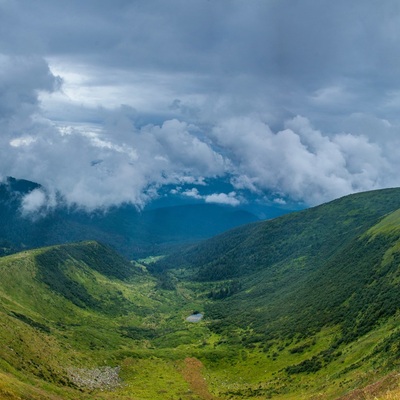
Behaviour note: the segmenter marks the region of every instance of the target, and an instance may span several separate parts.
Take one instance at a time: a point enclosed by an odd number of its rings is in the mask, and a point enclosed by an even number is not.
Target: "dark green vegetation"
[[[250,348],[264,346],[268,351],[273,343],[281,343],[281,350],[288,348],[290,354],[300,354],[311,347],[301,342],[313,338],[325,329],[332,330],[336,333],[327,347],[298,363],[286,366],[284,370],[290,375],[320,371],[342,356],[344,347],[361,339],[391,318],[395,318],[400,308],[399,285],[400,278],[400,189],[390,189],[349,196],[315,208],[284,216],[268,222],[254,223],[243,228],[238,228],[163,259],[157,265],[158,269],[211,285],[209,297],[217,301],[209,302],[205,308],[213,332],[227,337],[229,343],[242,345]]]
[[[163,253],[172,247],[210,237],[233,227],[257,220],[257,217],[249,212],[231,207],[213,204],[190,204],[156,208],[139,211],[132,205],[124,205],[106,210],[89,213],[79,209],[60,207],[48,210],[44,209],[25,217],[21,215],[22,203],[23,196],[41,187],[37,184],[27,181],[8,178],[7,182],[0,185],[0,255],[9,254],[18,250],[86,240],[97,240],[112,246],[127,257],[132,258]]]
[[[397,385],[392,374],[400,365],[399,339],[400,335],[400,189],[390,189],[349,196],[315,208],[238,228],[160,259],[156,257],[130,263],[108,247],[92,241],[32,250],[0,257],[0,397],[31,399],[212,399],[267,399],[334,399],[388,375],[393,378],[382,379],[394,391]],[[201,312],[205,316],[199,323],[187,323],[184,318],[195,312]],[[391,398],[377,392],[372,395],[352,398]]]
[[[250,325],[261,334],[267,337],[309,335],[332,323],[344,322],[342,340],[349,342],[366,333],[379,318],[393,315],[400,305],[393,283],[396,279],[400,256],[395,250],[400,236],[400,231],[397,227],[396,212],[377,225],[381,218],[400,207],[400,190],[394,189],[350,196],[316,208],[289,215],[267,222],[257,223],[236,229],[218,237],[189,248],[183,253],[166,258],[160,262],[161,267],[189,268],[193,279],[200,281],[221,281],[235,279],[236,285],[241,284],[243,288],[224,302],[217,302],[209,306],[208,312],[216,317],[222,330],[225,321],[246,327]],[[224,316],[227,301],[233,315]],[[388,231],[386,221],[392,221],[393,228]]]

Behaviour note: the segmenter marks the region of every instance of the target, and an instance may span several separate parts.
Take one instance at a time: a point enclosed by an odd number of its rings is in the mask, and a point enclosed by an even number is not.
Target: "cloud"
[[[201,194],[197,188],[192,188],[186,190],[182,192],[182,195],[191,198],[204,201],[207,203],[221,204],[233,206],[238,206],[244,201],[238,197],[237,193],[233,191],[227,194],[225,193],[215,193],[204,195],[206,194]]]
[[[21,202],[21,213],[24,217],[28,217],[34,220],[43,216],[47,214],[48,211],[55,208],[57,204],[56,198],[54,193],[49,193],[38,187],[22,197]]]
[[[222,156],[211,149],[208,144],[196,137],[196,133],[191,126],[177,120],[169,120],[164,122],[161,127],[155,126],[145,130],[152,135],[162,149],[162,153],[170,159],[183,170],[191,172],[195,171],[199,174],[205,176],[211,176],[225,173],[224,160]]]
[[[37,93],[41,90],[53,90],[57,78],[50,75],[45,63],[39,63],[49,82],[29,88],[31,111],[20,114],[17,100],[13,107],[13,118],[3,117],[5,132],[0,164],[4,174],[30,179],[44,185],[52,194],[59,190],[67,204],[76,204],[91,209],[129,202],[142,207],[157,195],[157,189],[165,184],[204,183],[204,178],[231,176],[231,181],[238,190],[247,189],[259,194],[271,192],[278,197],[282,196],[310,204],[316,204],[352,192],[383,187],[398,183],[395,167],[399,164],[394,157],[392,146],[383,146],[364,135],[347,133],[325,134],[314,128],[307,118],[298,116],[285,121],[283,130],[274,131],[257,113],[247,116],[220,119],[209,131],[202,126],[176,119],[166,120],[159,125],[153,124],[138,126],[138,114],[132,107],[122,106],[115,109],[104,109],[102,124],[62,128],[41,116]],[[182,193],[187,196],[211,202],[236,206],[241,203],[235,192],[201,195],[196,188]],[[23,207],[27,213],[40,208],[41,198],[37,192]],[[29,81],[30,67],[18,76]],[[16,115],[20,129],[13,129]],[[385,123],[386,129],[392,129],[391,123]],[[22,96],[19,105],[27,100]],[[32,67],[38,68],[36,61]]]
[[[280,205],[284,205],[288,203],[283,199],[281,198],[275,198],[273,201],[273,203],[279,204]]]
[[[32,116],[39,111],[39,106],[38,93],[44,91],[51,92],[57,89],[61,83],[60,78],[53,75],[44,59],[32,56],[12,56],[0,53],[0,123],[3,128],[8,126],[10,128],[4,133],[14,133],[26,127],[26,123],[31,122]]]
[[[194,188],[186,190],[183,193],[182,191],[182,195],[184,195],[184,196],[196,199],[203,199],[203,196],[199,193],[198,189]]]
[[[224,122],[214,129],[212,135],[224,151],[234,169],[234,173],[240,177],[239,182],[249,182],[261,191],[271,190],[278,194],[289,196],[293,199],[311,204],[317,204],[353,192],[383,187],[389,184],[396,175],[395,170],[388,162],[379,145],[368,140],[365,136],[340,133],[328,136],[313,128],[309,121],[303,117],[296,117],[286,122],[285,129],[274,133],[269,126],[256,118],[237,118]]]
[[[150,2],[119,0],[111,2],[93,0],[56,3],[48,0],[36,0],[34,6],[28,2],[5,0],[0,3],[0,175],[34,180],[45,186],[49,193],[60,192],[68,204],[78,204],[89,209],[130,202],[140,207],[153,199],[161,185],[206,182],[207,178],[230,177],[237,193],[248,189],[261,198],[266,195],[316,204],[351,192],[398,185],[400,128],[399,103],[400,10],[396,0],[387,0],[384,5],[373,2],[317,1],[307,0],[300,2],[255,0],[250,3],[239,0],[206,1],[156,0]],[[193,191],[183,193],[203,200],[235,203],[242,200],[228,191],[205,196]],[[40,208],[40,192],[26,202],[26,210]]]
[[[237,206],[241,204],[241,201],[236,197],[236,193],[235,192],[231,192],[227,194],[225,193],[217,193],[205,196],[205,201],[206,203],[210,203],[223,204],[233,206]]]
[[[46,203],[46,194],[40,189],[36,189],[31,192],[23,197],[22,202],[22,210],[23,214],[28,214],[37,212],[40,208],[44,207]]]
[[[135,126],[135,114],[132,108],[123,106],[113,110],[105,110],[103,126],[92,130],[90,126],[70,127],[63,129],[40,116],[40,108],[34,86],[30,92],[32,96],[32,108],[30,113],[20,114],[17,100],[13,106],[14,116],[2,118],[4,122],[3,145],[0,150],[0,166],[3,174],[32,180],[43,185],[52,192],[59,191],[67,204],[76,204],[91,209],[129,202],[142,207],[156,195],[156,189],[165,184],[174,183],[197,182],[203,184],[204,176],[212,177],[225,174],[226,169],[224,158],[212,149],[209,144],[197,137],[198,128],[177,120],[168,120],[160,125],[149,125],[139,128]],[[27,198],[23,208],[27,212],[33,212],[35,208],[40,208],[39,193],[35,193],[35,197]],[[28,67],[21,79],[28,79],[31,71]],[[17,119],[19,130],[15,129],[14,119]]]

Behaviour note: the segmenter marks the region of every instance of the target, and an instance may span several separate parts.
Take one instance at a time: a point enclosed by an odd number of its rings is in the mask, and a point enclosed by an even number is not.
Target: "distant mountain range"
[[[4,254],[17,250],[36,247],[87,240],[97,240],[110,245],[129,258],[143,257],[152,254],[164,253],[168,248],[182,244],[210,237],[239,225],[259,220],[254,214],[239,208],[225,205],[197,203],[176,204],[172,201],[169,206],[163,206],[160,200],[159,205],[140,211],[132,205],[124,205],[106,210],[99,210],[89,213],[81,209],[62,206],[49,210],[43,215],[34,215],[22,216],[21,211],[21,203],[24,196],[36,189],[41,188],[37,183],[9,178],[0,187],[0,246]]]
[[[400,189],[387,189],[348,196],[320,206],[265,221],[254,221],[198,243],[182,245],[161,257],[149,257],[141,262],[129,261],[108,246],[93,240],[27,250],[0,258],[0,398],[17,399],[199,399],[326,399],[373,399],[384,400],[400,398],[400,387],[398,381],[400,326]],[[67,223],[68,231],[88,227],[84,234],[100,233],[121,239],[125,212],[110,214],[113,218],[101,216],[90,217],[75,212],[59,219],[60,227]],[[18,221],[18,187],[13,187],[7,199],[8,208],[13,204],[18,229],[14,237],[45,234],[45,229],[23,232],[30,227]],[[204,318],[195,323],[187,321],[187,316],[202,313]],[[52,228],[50,238],[55,241],[58,229]],[[56,226],[53,215],[48,226]],[[15,245],[10,234],[9,245]],[[33,185],[14,181],[18,185]]]

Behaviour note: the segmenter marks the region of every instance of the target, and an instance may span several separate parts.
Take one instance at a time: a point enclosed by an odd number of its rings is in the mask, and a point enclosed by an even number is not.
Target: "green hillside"
[[[159,268],[186,268],[197,281],[228,281],[226,291],[230,298],[210,304],[208,311],[216,316],[220,326],[235,320],[236,325],[251,326],[266,337],[292,336],[312,333],[329,324],[334,325],[343,320],[352,327],[343,331],[343,340],[349,340],[368,331],[378,317],[393,315],[400,304],[391,285],[397,266],[396,249],[399,233],[397,226],[400,203],[400,189],[392,189],[354,195],[311,209],[281,217],[276,220],[258,223],[239,228],[190,248],[180,254],[173,255],[160,262]],[[227,306],[235,311],[232,316],[219,317]],[[223,285],[216,283],[213,298],[218,297],[218,291],[223,291]],[[360,319],[360,313],[367,317]],[[381,298],[378,293],[386,293]]]
[[[176,291],[166,291],[159,288],[160,282],[149,275],[144,267],[127,261],[108,248],[94,241],[27,251],[0,258],[0,373],[0,398],[24,399],[131,398],[162,399],[166,393],[171,398],[189,398],[189,384],[184,377],[184,360],[197,351],[197,346],[210,335],[204,325],[187,323],[185,319],[200,305],[191,291],[183,288]],[[170,382],[167,389],[164,382]]]
[[[349,196],[315,208],[284,216],[271,221],[256,223],[231,231],[172,255],[158,263],[156,268],[210,285],[209,298],[213,300],[206,305],[205,310],[210,320],[210,330],[226,337],[229,343],[272,350],[275,344],[283,351],[302,354],[313,348],[322,332],[333,332],[329,343],[300,362],[287,364],[283,369],[292,377],[301,374],[328,370],[333,362],[343,356],[344,349],[370,335],[392,318],[396,318],[400,305],[398,293],[400,266],[400,189],[388,189]],[[382,363],[393,368],[397,365],[396,357],[387,356]],[[276,359],[281,352],[274,351]]]
[[[400,189],[390,189],[349,196],[312,209],[239,228],[161,259],[154,257],[138,262],[129,262],[108,247],[93,241],[35,249],[0,258],[0,398],[19,399],[281,399],[389,399],[399,393],[400,340]],[[193,313],[202,313],[205,317],[196,323],[185,321]]]
[[[307,262],[316,265],[337,253],[343,246],[347,246],[350,240],[356,237],[375,224],[384,216],[400,208],[400,189],[386,189],[347,196],[329,203],[310,209],[286,215],[270,221],[264,221],[237,228],[196,245],[188,247],[185,251],[174,254],[168,259],[163,260],[161,267],[185,267],[198,268],[197,278],[201,280],[214,280],[237,277],[261,270],[269,269],[273,265],[301,257],[307,257]]]

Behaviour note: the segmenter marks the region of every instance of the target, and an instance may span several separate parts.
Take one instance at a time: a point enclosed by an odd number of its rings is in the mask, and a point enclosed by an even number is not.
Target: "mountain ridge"
[[[266,293],[265,288],[269,286],[268,296],[283,295],[287,287],[292,287],[292,291],[300,291],[300,283],[305,282],[298,296],[303,301],[308,297],[307,292],[314,293],[317,289],[312,282],[324,282],[324,275],[328,275],[342,264],[360,265],[360,275],[364,265],[371,265],[372,261],[378,263],[377,257],[383,256],[379,237],[373,242],[370,237],[362,236],[373,226],[393,210],[397,214],[400,207],[400,189],[388,189],[387,190],[349,196],[315,208],[284,216],[274,220],[255,223],[242,228],[238,228],[194,246],[188,248],[181,258],[173,254],[168,258],[159,262],[161,268],[184,268],[194,271],[194,278],[201,281],[214,281],[245,278],[251,282],[243,290],[260,287],[260,275],[267,284],[258,291]],[[385,236],[385,246],[390,247],[392,242],[396,242],[398,237]],[[347,260],[347,254],[358,254],[359,259],[363,259],[363,263],[357,262],[351,257]],[[280,285],[271,288],[271,282],[276,282],[276,275],[280,280]],[[296,304],[302,303],[293,299],[287,301]],[[354,208],[354,201],[360,202],[358,208]],[[345,286],[346,274],[344,278],[341,288]],[[351,277],[352,270],[346,271]],[[341,275],[337,275],[331,279],[337,279]],[[248,279],[253,275],[259,278]],[[343,212],[338,215],[338,208]]]
[[[153,257],[139,263],[126,260],[109,247],[94,241],[58,245],[25,251],[0,258],[0,374],[12,373],[9,378],[0,379],[0,393],[9,393],[9,398],[110,399],[200,399],[210,395],[220,399],[309,399],[315,397],[326,400],[336,399],[373,382],[387,378],[393,394],[398,388],[389,378],[400,365],[398,346],[400,320],[398,292],[400,285],[400,189],[387,189],[348,196],[312,209],[240,227],[162,258]],[[192,393],[185,369],[190,363],[198,366],[197,378],[206,377],[208,392]],[[119,384],[95,387],[78,383],[97,374],[114,377]],[[205,317],[198,323],[187,322],[186,317],[200,311]],[[381,392],[373,392],[376,398],[384,400],[385,385]]]
[[[0,186],[0,218],[2,222],[0,229],[0,254],[6,254],[24,249],[85,240],[97,240],[112,246],[129,258],[137,258],[165,252],[171,247],[177,247],[182,244],[197,241],[214,235],[235,226],[258,220],[257,216],[239,208],[214,204],[190,204],[148,209],[140,211],[134,206],[126,204],[108,209],[89,212],[75,207],[59,206],[55,208],[50,207],[23,215],[21,211],[24,197],[34,190],[41,190],[41,186],[32,182],[10,178]]]
[[[273,262],[282,261],[289,253],[291,257],[304,253],[313,256],[324,251],[335,251],[335,245],[354,237],[366,227],[375,222],[386,214],[400,208],[400,189],[393,188],[360,193],[347,196],[319,206],[289,214],[270,220],[257,222],[233,229],[220,235],[191,246],[187,246],[185,250],[172,255],[175,260],[172,264],[178,268],[184,264],[186,256],[193,268],[199,265],[214,267],[219,261],[218,255],[232,252],[236,265],[232,268],[236,268],[239,262],[248,264],[252,257],[259,255],[263,247],[271,247],[271,253],[255,261],[263,268]],[[296,235],[295,239],[286,243],[285,238],[296,232],[300,231],[301,235]],[[168,258],[160,263],[160,267],[168,266]],[[231,275],[236,272],[227,269],[226,273]],[[329,236],[335,243],[325,240]],[[332,229],[337,229],[338,233],[332,234]],[[301,243],[302,238],[307,244]]]

